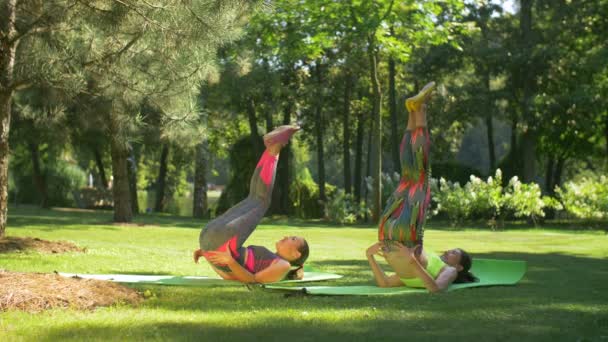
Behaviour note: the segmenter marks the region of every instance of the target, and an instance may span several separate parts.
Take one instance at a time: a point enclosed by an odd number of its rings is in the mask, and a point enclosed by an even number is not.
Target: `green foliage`
[[[525,184],[520,181],[516,175],[509,182],[504,194],[504,207],[512,211],[513,215],[518,218],[529,218],[536,224],[538,218],[544,217],[545,215],[543,210],[545,206],[545,200],[543,202],[541,190],[538,184],[534,183]]]
[[[60,206],[74,206],[73,192],[86,184],[86,173],[81,168],[74,164],[59,160],[48,169],[48,185],[49,201],[51,205]]]
[[[602,219],[608,217],[608,178],[603,175],[593,178],[584,178],[577,182],[566,182],[563,187],[557,187],[556,192],[559,199],[567,212],[578,218],[589,219]]]
[[[72,162],[66,161],[60,158],[52,148],[42,146],[41,151],[41,177],[46,186],[47,202],[47,206],[77,207],[74,197],[78,190],[86,184],[86,172],[77,165]],[[10,169],[11,177],[13,181],[9,190],[12,200],[17,203],[38,204],[42,202],[42,196],[39,189],[37,188],[32,165],[31,154],[24,146],[16,146],[11,162]]]
[[[473,175],[470,176],[470,181],[463,186],[458,183],[453,183],[440,178],[438,183],[434,178],[431,182],[432,196],[435,206],[432,211],[432,215],[445,215],[455,225],[467,219],[486,219],[490,226],[495,227],[498,219],[502,220],[508,216],[529,219],[536,223],[538,219],[545,216],[544,207],[555,207],[555,203],[549,198],[543,198],[539,187],[536,183],[527,184],[521,183],[517,177],[513,177],[504,189],[502,185],[502,171],[498,168],[494,177],[490,177],[485,181]]]
[[[329,196],[328,202],[325,208],[325,217],[332,222],[343,224],[352,224],[358,221],[362,217],[366,215],[372,215],[368,208],[366,208],[363,202],[357,204],[353,194],[346,194],[343,189],[339,189]]]
[[[472,175],[476,176],[480,176],[479,172],[475,169],[454,161],[449,161],[445,162],[432,162],[431,166],[432,176],[438,179],[440,178],[444,178],[449,181],[464,184],[469,181]]]
[[[313,180],[307,167],[299,170],[298,174],[295,180],[290,184],[289,195],[294,207],[294,215],[299,218],[320,218],[324,217],[323,205],[320,201],[318,184]],[[333,186],[326,184],[326,194],[329,199],[335,190]]]
[[[88,187],[83,187],[78,190],[75,195],[77,197],[76,204],[80,207],[90,209],[107,209],[112,208],[113,204],[112,190],[108,189]]]
[[[452,225],[456,225],[460,223],[465,219],[470,218],[470,200],[467,195],[467,194],[458,182],[454,182],[447,181],[443,178],[440,178],[438,183],[436,179],[431,179],[431,183],[430,183],[433,201],[435,204],[435,208],[430,212],[434,215],[443,214],[449,219]]]
[[[230,178],[228,183],[220,196],[216,210],[216,217],[234,205],[247,197],[249,193],[250,180],[255,168],[259,155],[252,145],[250,136],[245,136],[236,142],[229,151],[230,171]],[[263,144],[260,138],[259,145]]]

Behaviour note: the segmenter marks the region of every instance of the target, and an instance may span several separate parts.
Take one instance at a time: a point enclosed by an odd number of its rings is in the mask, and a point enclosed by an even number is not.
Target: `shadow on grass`
[[[536,303],[567,304],[592,304],[608,302],[608,292],[602,290],[608,280],[608,264],[605,260],[554,253],[548,254],[511,253],[491,253],[474,255],[480,258],[523,260],[527,261],[528,269],[522,281],[515,286],[482,287],[435,295],[427,294],[409,294],[387,297],[307,297],[303,299],[309,309],[333,309],[342,307],[345,302],[367,303],[395,309],[404,307],[404,300],[418,309],[425,310],[424,305],[437,300],[446,303],[453,302],[469,306],[474,302],[476,308],[485,308],[489,309],[513,305],[527,305]],[[161,294],[158,301],[152,305],[172,310],[221,311],[230,312],[235,310],[235,302],[245,301],[261,310],[275,307],[279,303],[283,309],[298,309],[302,304],[297,301],[281,300],[282,296],[261,291],[248,292],[244,287],[235,288],[223,294],[226,288],[199,288],[187,289],[158,287],[153,289]],[[306,285],[373,285],[373,276],[365,261],[357,260],[328,260],[314,263],[329,271],[341,274],[353,273],[352,277],[347,276],[340,280],[312,283]],[[169,292],[177,294],[177,298],[169,298]],[[256,301],[257,296],[262,300]]]
[[[135,217],[133,222],[125,224],[117,224],[113,222],[113,213],[109,211],[73,210],[68,211],[61,209],[44,209],[28,207],[11,207],[9,210],[8,221],[8,226],[16,228],[27,226],[36,226],[37,229],[45,230],[54,229],[58,226],[63,227],[77,226],[75,229],[83,230],[92,228],[97,229],[103,229],[116,230],[121,226],[145,227],[149,226],[162,227],[199,229],[205,225],[207,221],[198,220],[191,218],[171,216],[160,214],[142,214]]]
[[[480,254],[475,257],[524,260],[528,262],[528,273],[518,285],[469,289],[440,294],[417,293],[384,297],[332,297],[310,296],[284,298],[283,294],[259,290],[249,291],[244,287],[222,287],[198,288],[143,286],[155,293],[156,298],[143,303],[142,310],[168,309],[178,315],[183,314],[183,322],[176,322],[175,316],[156,316],[150,312],[153,323],[146,322],[143,312],[139,321],[116,326],[78,322],[67,326],[49,328],[44,340],[62,340],[76,338],[114,339],[127,336],[134,339],[189,340],[249,340],[332,341],[403,340],[471,340],[475,337],[481,340],[522,340],[538,341],[596,339],[608,334],[608,313],[605,309],[608,302],[608,295],[604,289],[608,278],[608,267],[604,260],[553,253],[541,254],[507,252]],[[328,260],[320,263],[328,267],[353,267],[371,279],[371,273],[362,260]],[[230,322],[225,322],[221,317],[229,317]],[[362,284],[351,280],[350,285]],[[324,285],[331,285],[337,282],[325,282]],[[233,319],[239,317],[236,325]]]

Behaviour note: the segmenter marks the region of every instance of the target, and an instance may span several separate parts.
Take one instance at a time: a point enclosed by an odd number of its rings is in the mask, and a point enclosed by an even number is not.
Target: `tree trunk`
[[[323,135],[323,126],[324,126],[322,113],[323,99],[323,85],[320,61],[318,61],[315,70],[317,81],[317,96],[315,109],[317,149],[318,167],[318,175],[319,197],[324,211],[326,199],[325,186],[325,175]]]
[[[545,190],[548,195],[553,195],[554,193],[554,183],[553,185],[554,178],[555,158],[552,154],[548,158],[546,167],[545,180]]]
[[[11,106],[11,98],[12,92],[2,92],[0,89],[0,238],[4,237],[5,233],[7,218],[8,194],[8,189],[9,179],[8,175],[9,157],[10,152],[9,147],[9,137]]]
[[[489,157],[489,163],[490,165],[489,174],[493,174],[496,167],[496,158],[494,144],[493,117],[493,108],[491,96],[490,91],[490,76],[489,71],[485,67],[484,74],[484,83],[486,98],[486,115],[487,137]]]
[[[564,166],[566,159],[563,157],[559,157],[557,163],[554,174],[553,182],[553,186],[561,186],[561,182],[563,171]]]
[[[608,115],[606,115],[605,118],[605,131],[606,149],[606,157],[608,160]]]
[[[370,76],[372,84],[372,102],[373,106],[372,115],[373,124],[372,135],[372,154],[371,152],[372,162],[371,175],[373,180],[371,205],[372,211],[372,220],[377,223],[382,209],[381,196],[381,156],[382,152],[381,147],[381,134],[382,130],[380,114],[381,106],[381,91],[377,73],[377,55],[375,43],[375,35],[370,33],[368,50],[370,66]]]
[[[536,175],[536,136],[535,131],[529,130],[523,133],[521,142],[522,146],[522,160],[523,164],[522,177],[522,182],[527,183],[533,182],[534,178]]]
[[[114,136],[111,143],[112,170],[113,176],[113,182],[112,186],[114,205],[114,222],[131,222],[133,217],[132,212],[130,198],[129,183],[127,171],[127,165],[128,151],[124,145],[117,141]]]
[[[264,112],[266,124],[266,128],[267,132],[273,131],[274,127],[273,119],[274,107],[274,101],[272,91],[272,87],[270,77],[269,77],[271,72],[269,67],[269,63],[266,57],[263,62],[265,73],[265,78],[267,86],[264,89],[264,96],[266,100],[267,106],[266,110]]]
[[[533,181],[536,174],[536,136],[534,120],[531,112],[531,104],[534,80],[534,76],[527,58],[525,64],[520,68],[522,84],[522,88],[521,111],[523,120],[527,122],[528,126],[522,137],[522,160],[523,164],[522,177],[522,181],[527,183]],[[530,57],[532,53],[533,44],[532,39],[532,6],[533,0],[520,0],[520,28],[522,48],[525,56]]]
[[[207,139],[205,136],[202,142],[196,146],[195,154],[195,167],[194,184],[193,207],[193,217],[201,219],[204,218],[208,218],[208,207],[207,190],[208,190],[206,178],[207,166],[207,156],[208,148]]]
[[[94,156],[96,165],[100,176],[100,180],[101,184],[104,189],[108,189],[108,183],[105,171],[101,154],[98,147],[96,146],[91,146]]]
[[[374,122],[370,120],[370,129],[368,134],[367,147],[366,173],[365,179],[371,176],[372,165],[374,157],[372,154],[373,150],[372,146],[373,136]],[[364,190],[364,195],[365,207],[369,209],[369,188],[367,185],[367,180],[363,182],[365,183]],[[369,219],[369,218],[366,210],[365,218],[366,223]]]
[[[362,176],[363,164],[362,166],[363,158],[363,151],[364,133],[363,126],[364,122],[363,117],[363,113],[358,113],[357,125],[357,129],[356,146],[355,154],[354,183],[353,181],[354,189],[354,195],[356,203],[359,204],[361,200],[361,192]]]
[[[393,170],[399,174],[401,174],[400,156],[399,149],[400,143],[399,138],[399,126],[397,116],[396,87],[395,77],[396,77],[395,63],[393,58],[391,57],[388,62],[389,70],[389,104],[391,128],[391,147],[393,163]],[[392,27],[391,30],[392,33]]]
[[[519,163],[517,141],[517,118],[514,112],[511,119],[511,122],[510,149],[509,153],[511,174],[505,174],[505,179],[509,179],[513,176],[519,174]]]
[[[18,41],[11,43],[17,32],[15,27],[16,19],[16,0],[8,0],[0,2],[0,238],[4,237],[7,222],[8,188],[9,180],[8,176],[9,156],[10,152],[9,147],[9,137],[11,113],[11,102],[13,91],[13,74],[15,59],[15,55]]]
[[[278,177],[277,182],[278,186],[274,190],[276,200],[277,204],[275,213],[279,214],[288,214],[291,212],[292,206],[289,195],[289,186],[291,182],[291,172],[290,168],[291,158],[291,141],[289,141],[287,145],[282,149],[280,158],[277,167],[277,173]],[[288,100],[283,110],[283,117],[282,124],[286,125],[291,123],[291,115],[293,103]]]
[[[48,198],[48,194],[46,181],[41,169],[40,164],[39,147],[36,143],[29,141],[28,144],[31,154],[32,163],[33,169],[33,179],[40,196],[40,207],[45,208],[49,208]]]
[[[257,128],[257,120],[255,107],[255,103],[253,98],[249,98],[246,104],[247,108],[248,122],[249,122],[251,141],[252,139],[252,145],[257,153],[262,153],[262,147],[259,142],[260,142],[259,136]]]
[[[166,203],[165,198],[166,179],[169,148],[169,143],[164,143],[162,147],[159,169],[159,172],[157,180],[156,198],[155,205],[155,212],[162,212],[164,209]]]
[[[139,153],[135,151],[136,147],[131,145],[129,149],[130,155],[127,161],[127,173],[129,181],[129,185],[131,205],[132,212],[134,216],[139,214],[139,206],[137,192],[137,168],[138,160],[137,156]]]
[[[351,158],[350,153],[350,139],[351,141],[350,132],[350,100],[353,80],[351,75],[348,72],[346,75],[346,80],[344,89],[343,110],[343,161],[344,183],[345,193],[350,194],[352,186],[351,181],[352,177],[350,161]]]

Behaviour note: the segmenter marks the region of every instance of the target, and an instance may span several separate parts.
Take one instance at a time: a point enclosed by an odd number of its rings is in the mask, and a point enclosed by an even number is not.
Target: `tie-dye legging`
[[[218,217],[208,223],[206,227],[201,231],[199,239],[200,247],[203,252],[216,250],[223,251],[229,248],[236,260],[242,259],[242,245],[252,233],[266,212],[270,204],[275,178],[278,156],[274,156],[265,151],[261,157],[257,165],[250,182],[250,192],[247,198],[243,200]]]
[[[429,179],[430,175],[429,158],[430,139],[427,127],[419,127],[414,130],[406,130],[400,145],[400,157],[402,170],[399,184],[397,188],[389,198],[379,223],[379,240],[399,241],[409,248],[423,243],[423,227],[427,210],[430,202],[430,192]]]

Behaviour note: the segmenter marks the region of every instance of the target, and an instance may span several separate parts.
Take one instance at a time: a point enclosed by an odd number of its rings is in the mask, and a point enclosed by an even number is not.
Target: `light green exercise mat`
[[[59,273],[58,274],[65,277],[74,277],[88,279],[104,280],[122,283],[141,284],[171,285],[184,286],[205,286],[228,285],[243,285],[239,282],[221,279],[216,277],[196,276],[183,276],[161,275],[141,275],[119,274],[85,274]],[[342,278],[342,275],[310,271],[305,271],[303,280],[286,280],[274,284],[278,284],[300,282],[308,282],[329,280]]]
[[[504,285],[513,285],[520,281],[526,272],[526,262],[522,261],[483,259],[474,259],[471,271],[479,280],[477,283],[453,284],[447,289],[450,291],[473,287]],[[297,291],[313,295],[392,295],[406,293],[426,293],[426,289],[402,287],[384,288],[363,285],[359,286],[307,286],[291,287],[276,285],[264,285],[265,289],[288,291]]]

